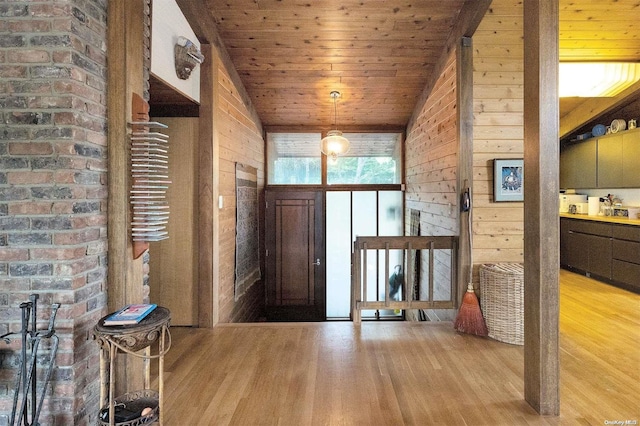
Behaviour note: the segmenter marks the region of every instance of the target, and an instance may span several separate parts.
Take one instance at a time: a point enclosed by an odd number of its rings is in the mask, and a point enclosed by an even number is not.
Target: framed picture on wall
[[[494,202],[522,202],[524,198],[524,189],[523,184],[524,180],[523,167],[523,159],[494,159]]]

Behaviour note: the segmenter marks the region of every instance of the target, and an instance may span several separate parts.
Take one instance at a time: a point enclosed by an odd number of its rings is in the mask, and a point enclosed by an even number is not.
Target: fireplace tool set
[[[44,330],[37,330],[37,301],[39,297],[37,294],[31,294],[28,302],[20,303],[21,315],[21,329],[19,333],[10,332],[0,336],[8,345],[11,341],[9,336],[21,334],[21,342],[20,363],[16,379],[12,411],[9,426],[39,426],[38,419],[42,409],[47,387],[52,375],[59,342],[59,339],[54,328],[55,317],[60,304],[52,304],[48,328]],[[37,379],[37,372],[38,356],[42,357],[42,353],[39,353],[42,341],[47,341],[49,345],[49,357],[44,374],[42,385],[38,386]]]

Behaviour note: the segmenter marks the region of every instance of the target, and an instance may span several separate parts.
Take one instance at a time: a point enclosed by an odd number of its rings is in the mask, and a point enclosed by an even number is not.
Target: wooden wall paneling
[[[558,24],[559,10],[558,0],[525,1],[524,14],[527,18],[524,23],[525,67],[525,115],[525,143],[524,158],[525,178],[524,187],[526,208],[524,215],[525,219],[524,298],[525,348],[524,388],[525,400],[542,415],[560,415],[559,377],[559,240],[558,195],[559,146],[558,142],[559,120],[558,93],[557,83],[558,73]]]
[[[255,167],[258,172],[258,194],[264,191],[264,143],[261,124],[254,117],[253,110],[236,86],[237,82],[233,77],[234,70],[228,68],[224,61],[219,61],[217,70],[218,102],[216,110],[218,124],[216,128],[219,147],[219,194],[229,201],[220,213],[219,240],[220,247],[219,266],[219,305],[221,322],[230,322],[234,317],[236,308],[235,291],[235,238],[236,230],[235,203],[236,189],[235,166],[237,162]],[[255,238],[262,241],[260,230],[256,229]]]
[[[411,172],[404,177],[407,187],[405,193],[406,215],[413,209],[421,210],[421,235],[458,235],[458,208],[456,176],[455,170],[458,166],[458,135],[456,130],[457,116],[456,85],[456,56],[451,54],[438,80],[433,87],[428,98],[413,123],[413,127],[407,127],[407,139],[405,144],[406,160],[406,169]],[[448,299],[452,290],[450,280],[442,280],[443,285],[433,286],[435,300]],[[452,319],[454,314],[451,310],[437,312],[430,310],[426,314],[431,318]],[[443,276],[451,276],[441,269],[450,269],[450,263],[443,266],[446,262],[438,262],[433,272]],[[422,258],[422,268],[428,269],[428,262]],[[455,293],[458,283],[453,283]],[[429,290],[423,286],[423,293]],[[425,299],[427,294],[421,294]],[[424,276],[429,276],[425,271]]]
[[[198,255],[198,326],[204,328],[212,328],[218,321],[218,279],[217,275],[219,250],[217,224],[219,223],[218,216],[218,180],[217,176],[219,152],[218,147],[218,140],[215,129],[217,122],[216,118],[217,64],[215,49],[212,45],[202,43],[201,50],[206,59],[201,65],[201,102],[200,106],[198,150],[199,157],[198,176],[198,192],[199,196],[198,211],[199,246]]]
[[[191,326],[198,325],[198,206],[198,148],[198,118],[164,117],[158,120],[169,127],[162,132],[169,135],[169,178],[172,182],[167,191],[166,199],[170,207],[170,216],[167,228],[169,239],[150,243],[150,262],[149,275],[151,300],[171,310],[171,324],[178,326]]]
[[[141,303],[143,299],[143,270],[142,257],[133,260],[132,242],[130,229],[131,215],[129,200],[130,183],[128,122],[132,113],[132,93],[143,94],[144,24],[144,2],[140,0],[117,0],[109,3],[108,14],[109,25],[107,39],[109,56],[108,67],[108,96],[107,103],[109,114],[108,144],[109,148],[108,163],[109,172],[108,235],[109,252],[108,261],[108,309],[114,311],[129,303]],[[117,389],[118,394],[141,388],[143,381],[142,361],[131,356],[119,359],[116,374]]]
[[[503,232],[511,239],[523,241],[523,203],[494,203],[493,198],[493,158],[523,158],[523,44],[521,4],[507,0],[495,0],[473,37],[474,49],[473,63],[474,71],[473,108],[474,112],[473,143],[473,219],[474,241],[473,257],[475,264],[500,262],[505,261],[522,262],[523,252],[521,248],[514,249],[506,240],[491,238]],[[495,242],[495,246],[488,248],[475,244],[475,240],[482,241],[489,239]],[[508,30],[509,38],[503,32]]]

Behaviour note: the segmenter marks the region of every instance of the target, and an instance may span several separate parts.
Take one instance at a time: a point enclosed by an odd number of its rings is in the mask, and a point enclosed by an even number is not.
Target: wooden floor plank
[[[524,348],[488,339],[456,333],[451,323],[365,322],[357,328],[351,322],[226,324],[212,330],[172,327],[173,345],[165,361],[165,425],[427,425],[432,424],[495,425],[601,425],[608,421],[640,421],[640,296],[561,270],[560,301],[561,413],[559,417],[540,417],[523,399]]]

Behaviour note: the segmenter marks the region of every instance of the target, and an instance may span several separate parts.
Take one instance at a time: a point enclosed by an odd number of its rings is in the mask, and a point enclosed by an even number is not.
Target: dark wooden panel
[[[613,258],[616,259],[640,265],[640,242],[636,242],[619,240],[615,239],[613,242],[612,251],[613,249]],[[638,276],[636,280],[640,282],[640,276]]]
[[[568,266],[584,271],[588,271],[589,267],[589,252],[588,248],[589,240],[589,236],[584,234],[576,233],[570,233],[567,244],[566,262]]]
[[[323,192],[305,190],[301,191],[283,190],[267,190],[266,195],[266,207],[265,211],[266,223],[266,316],[269,321],[320,321],[326,319],[326,297],[324,263],[324,233],[322,217],[323,213]],[[319,258],[319,265],[314,265]]]
[[[570,226],[572,231],[580,233],[610,237],[612,236],[612,225],[608,223],[604,223],[578,219],[573,221]]]
[[[618,260],[613,260],[613,280],[614,280],[627,286],[631,289],[637,292],[640,291],[640,265],[632,263],[625,262]]]
[[[589,259],[588,272],[598,276],[610,279],[612,270],[612,240],[608,237],[595,236],[589,235],[587,242],[587,246],[582,248],[589,250]]]
[[[619,239],[640,242],[640,226],[613,225],[612,234],[614,238]]]
[[[276,270],[276,305],[313,305],[314,301],[313,282],[313,256],[314,238],[313,226],[314,222],[314,205],[313,200],[276,200],[276,245],[277,249]]]

